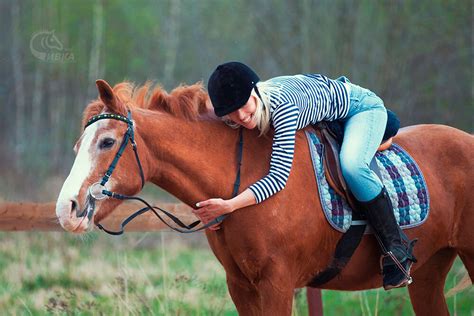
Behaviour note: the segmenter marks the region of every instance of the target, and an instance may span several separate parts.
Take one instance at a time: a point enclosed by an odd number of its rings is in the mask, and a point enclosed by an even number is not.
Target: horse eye
[[[110,148],[115,144],[115,140],[111,138],[104,138],[100,143],[99,148],[101,149],[105,149]]]

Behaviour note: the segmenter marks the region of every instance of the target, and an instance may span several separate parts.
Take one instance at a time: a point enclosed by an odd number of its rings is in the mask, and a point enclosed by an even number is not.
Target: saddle
[[[353,210],[357,212],[357,205],[356,200],[348,188],[342,174],[339,157],[340,150],[344,135],[344,121],[335,121],[329,122],[323,121],[314,126],[317,135],[321,142],[324,146],[323,159],[324,170],[326,178],[329,184],[340,196],[344,197]],[[377,151],[383,151],[391,146],[393,137],[397,134],[400,126],[400,121],[394,112],[387,110],[388,119],[382,142]],[[370,168],[379,174],[377,166],[373,159]]]
[[[325,176],[328,183],[339,195],[345,198],[352,210],[352,223],[348,230],[341,237],[336,246],[335,252],[333,257],[327,268],[317,274],[307,285],[311,287],[319,287],[332,279],[346,266],[362,239],[366,227],[365,216],[358,206],[358,202],[349,190],[343,177],[340,165],[339,154],[344,134],[344,122],[334,121],[332,122],[321,122],[314,126],[317,135],[324,149],[322,158]],[[381,145],[378,150],[387,149],[392,143],[392,139],[397,133],[400,126],[400,122],[397,116],[391,111],[387,110],[388,116],[387,124]],[[380,173],[374,158],[370,166],[380,177]]]

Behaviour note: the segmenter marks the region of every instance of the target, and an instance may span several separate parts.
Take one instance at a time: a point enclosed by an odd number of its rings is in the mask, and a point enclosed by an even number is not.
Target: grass
[[[237,315],[227,290],[224,271],[208,247],[203,235],[181,236],[168,232],[156,233],[130,233],[120,237],[111,237],[95,232],[81,238],[64,233],[29,232],[25,233],[0,233],[0,310],[2,315],[112,315]],[[325,315],[413,315],[406,288],[387,292],[380,290],[353,292],[323,291],[324,309]],[[473,315],[474,305],[474,291],[471,287],[447,299],[451,313],[457,315]],[[452,288],[463,277],[465,269],[457,260],[448,277],[445,290]],[[295,291],[294,315],[307,315],[306,295],[304,289]]]

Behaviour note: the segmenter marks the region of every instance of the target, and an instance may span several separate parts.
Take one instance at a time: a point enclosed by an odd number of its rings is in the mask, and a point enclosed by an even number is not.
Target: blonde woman
[[[290,173],[293,161],[296,131],[321,121],[345,120],[344,137],[340,154],[340,161],[343,174],[348,186],[364,210],[371,225],[374,229],[383,252],[382,259],[383,284],[385,289],[405,286],[411,282],[409,274],[412,263],[416,261],[412,253],[413,244],[399,227],[395,219],[391,203],[383,184],[369,166],[383,137],[387,120],[387,113],[382,100],[371,91],[351,83],[344,77],[334,80],[318,74],[283,76],[261,81],[255,72],[248,66],[239,62],[228,62],[217,67],[210,77],[208,84],[209,95],[216,115],[222,117],[233,125],[251,129],[258,128],[261,135],[266,133],[272,125],[274,134],[269,174],[232,199],[213,198],[197,203],[198,209],[194,212],[205,224],[220,215],[230,213],[250,205],[261,203],[284,188]],[[220,229],[217,224],[211,229]]]

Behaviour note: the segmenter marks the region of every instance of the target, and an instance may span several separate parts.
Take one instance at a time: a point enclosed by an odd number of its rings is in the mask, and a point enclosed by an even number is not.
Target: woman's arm
[[[204,224],[223,214],[230,213],[238,209],[261,202],[283,189],[285,186],[290,173],[294,154],[295,137],[297,128],[298,108],[294,104],[288,103],[283,103],[276,108],[273,114],[273,124],[275,131],[273,142],[269,174],[232,199],[226,200],[215,198],[200,202],[195,205],[201,209],[194,210],[195,215],[199,217]],[[214,225],[211,229],[218,229],[218,225]]]
[[[264,201],[284,188],[289,177],[293,161],[294,153],[295,141],[299,111],[298,107],[292,103],[285,102],[279,105],[275,110],[273,114],[273,124],[275,131],[272,147],[272,152],[270,162],[270,169],[268,175],[263,178],[252,185],[249,188],[255,195],[257,203]]]

